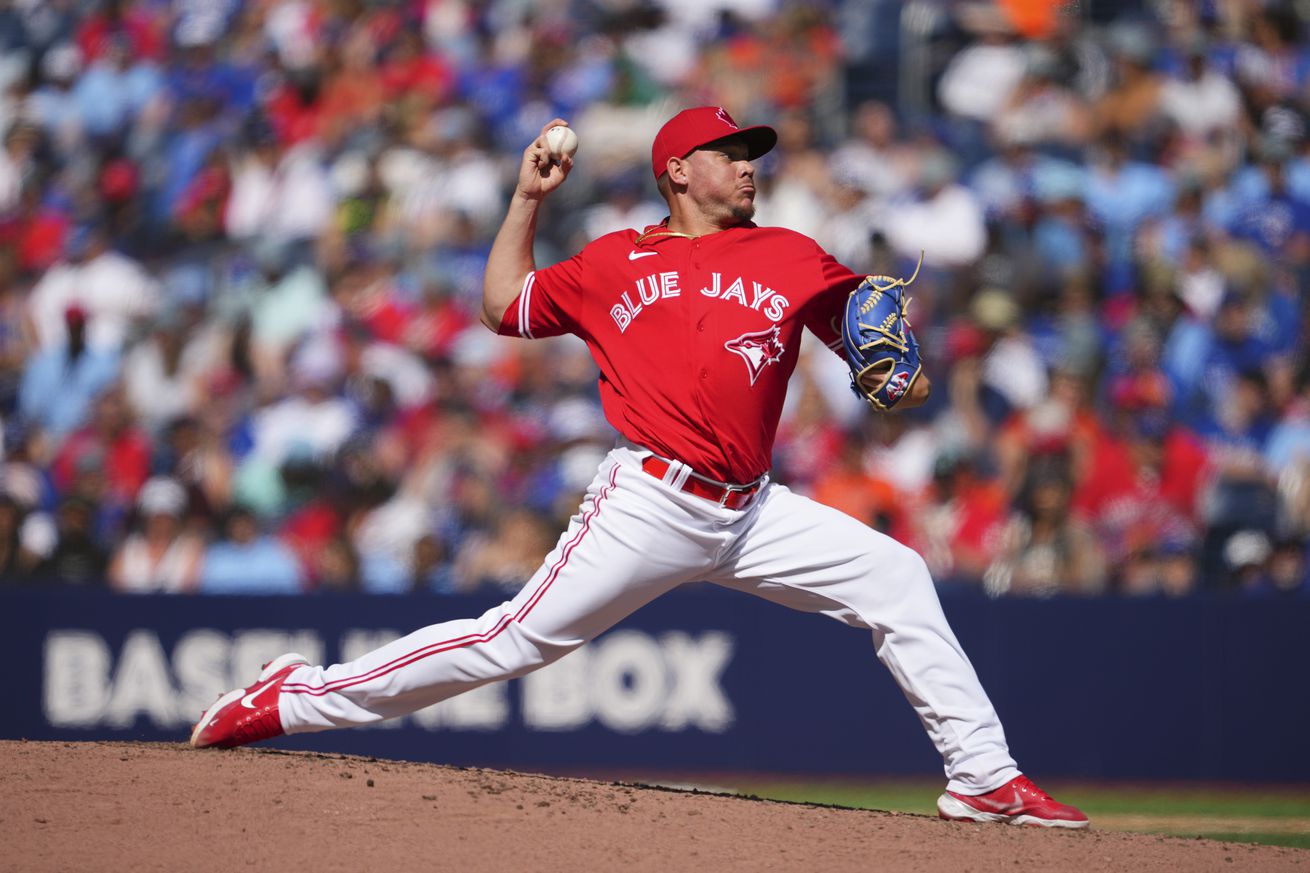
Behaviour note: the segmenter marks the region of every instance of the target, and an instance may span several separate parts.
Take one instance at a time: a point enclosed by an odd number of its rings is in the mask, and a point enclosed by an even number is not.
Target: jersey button
[[[709,375],[709,370],[702,368],[700,371],[700,379],[704,380],[708,379]]]

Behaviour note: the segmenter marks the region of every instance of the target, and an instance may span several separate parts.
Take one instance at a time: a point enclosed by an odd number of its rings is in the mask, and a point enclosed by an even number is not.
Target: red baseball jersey
[[[607,419],[624,437],[665,457],[684,461],[700,474],[723,482],[750,483],[768,469],[788,379],[795,368],[803,328],[808,327],[828,348],[841,355],[840,318],[847,297],[863,278],[838,263],[813,240],[791,230],[744,225],[693,239],[664,234],[657,225],[641,243],[635,229],[600,236],[572,258],[529,275],[519,296],[506,310],[499,333],[532,338],[572,333],[586,341],[600,370],[600,394]]]

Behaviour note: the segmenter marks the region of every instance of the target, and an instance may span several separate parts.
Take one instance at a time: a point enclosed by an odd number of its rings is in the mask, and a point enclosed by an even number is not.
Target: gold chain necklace
[[[662,237],[679,237],[689,239],[697,239],[699,235],[692,235],[679,232],[665,230],[663,231],[652,231],[644,233],[638,236],[634,242],[634,245],[638,245],[651,238]]]

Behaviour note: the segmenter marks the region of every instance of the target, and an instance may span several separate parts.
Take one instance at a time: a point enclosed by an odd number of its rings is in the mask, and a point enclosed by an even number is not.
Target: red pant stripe
[[[320,696],[379,678],[389,673],[436,654],[490,641],[500,634],[511,621],[522,621],[532,610],[566,564],[575,547],[580,543],[590,528],[590,524],[599,512],[603,501],[615,487],[619,467],[615,464],[610,477],[609,485],[600,492],[591,510],[585,514],[579,531],[564,547],[560,557],[523,607],[514,616],[504,616],[490,631],[458,637],[433,643],[372,670],[362,676],[340,679],[322,686],[286,683],[280,689],[282,693],[305,694]]]

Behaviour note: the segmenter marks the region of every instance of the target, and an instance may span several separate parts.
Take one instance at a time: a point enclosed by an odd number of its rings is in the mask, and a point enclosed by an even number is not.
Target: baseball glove
[[[918,343],[906,318],[906,308],[910,301],[904,289],[915,280],[920,269],[917,265],[914,274],[908,279],[896,279],[885,276],[869,276],[848,296],[841,332],[845,353],[851,372],[852,390],[880,411],[891,410],[909,391],[922,370]]]

